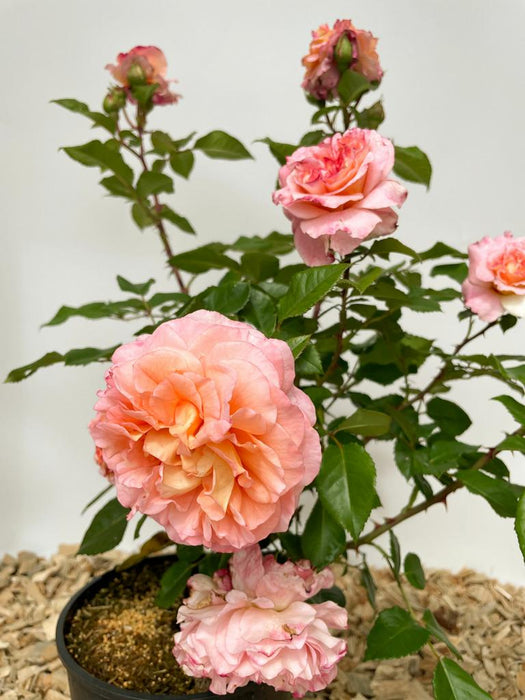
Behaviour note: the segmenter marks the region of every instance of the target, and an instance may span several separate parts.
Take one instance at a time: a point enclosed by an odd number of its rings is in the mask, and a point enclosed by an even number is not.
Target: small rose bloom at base
[[[106,388],[98,393],[97,414],[89,427],[97,449],[97,462],[115,485],[120,504],[152,517],[163,526],[173,541],[190,545],[203,545],[216,551],[231,552],[255,543],[272,533],[286,530],[303,488],[317,476],[321,459],[320,439],[314,428],[316,410],[307,395],[294,386],[295,371],[293,354],[285,341],[267,338],[247,323],[233,321],[218,313],[201,310],[162,324],[151,334],[117,348],[106,376]]]
[[[398,216],[392,207],[402,205],[407,195],[406,189],[398,182],[389,178],[394,162],[394,148],[392,143],[374,130],[354,128],[327,138],[317,145],[298,148],[279,171],[280,189],[273,193],[274,204],[281,204],[287,217],[291,220],[296,248],[306,264],[311,266],[327,264],[334,260],[334,254],[347,255],[367,239],[390,234],[396,229]]]
[[[469,261],[469,270],[467,279],[463,282],[462,289],[466,306],[483,320],[489,322],[495,321],[506,312],[518,317],[525,317],[525,238],[515,239],[511,233],[507,231],[501,236],[493,238],[486,237],[468,247]]]
[[[126,53],[118,53],[116,65],[110,64],[106,65],[106,69],[110,71],[114,79],[124,87],[129,88],[133,82],[133,77],[141,82],[158,85],[152,99],[153,103],[160,105],[176,103],[181,96],[169,90],[170,80],[166,79],[167,63],[164,53],[158,48],[154,46],[136,46]]]
[[[341,75],[337,62],[336,49],[342,37],[346,37],[351,47],[350,69],[362,75],[370,82],[376,83],[381,80],[383,73],[376,50],[377,40],[370,32],[357,29],[350,20],[337,20],[331,29],[326,23],[312,32],[312,38],[307,55],[303,57],[302,63],[306,70],[302,84],[304,90],[318,100],[328,100],[337,98],[337,88]]]
[[[307,692],[317,692],[326,687],[336,676],[338,662],[346,653],[346,641],[331,634],[330,629],[343,630],[347,625],[347,611],[332,602],[310,604],[305,601],[322,589],[333,585],[333,575],[328,568],[316,573],[307,561],[278,563],[272,554],[263,557],[258,544],[233,555],[229,562],[230,580],[222,574],[213,577],[198,574],[189,579],[190,596],[178,610],[180,630],[175,636],[174,656],[185,672],[195,677],[211,678],[210,691],[219,694],[229,693],[251,681],[270,685],[277,690],[292,692],[295,697],[301,697]],[[231,583],[231,588],[225,591],[224,581]]]

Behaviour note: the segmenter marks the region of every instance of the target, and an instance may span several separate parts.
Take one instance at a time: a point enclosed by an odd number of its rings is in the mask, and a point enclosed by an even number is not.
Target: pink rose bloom
[[[486,237],[468,247],[469,261],[469,270],[467,279],[463,282],[462,289],[466,306],[479,316],[483,321],[492,322],[506,312],[518,317],[525,317],[525,239],[514,239],[511,232],[505,232],[504,235],[494,238]]]
[[[251,681],[269,685],[280,691],[290,691],[297,697],[323,689],[333,680],[337,672],[336,665],[346,652],[345,641],[332,635],[328,628],[343,630],[347,625],[347,612],[332,602],[312,604],[304,602],[320,590],[333,585],[333,576],[329,568],[316,573],[307,561],[279,564],[272,555],[262,556],[259,546],[255,545],[233,555],[230,561],[231,589],[226,591],[221,584],[224,580],[198,574],[189,579],[190,595],[179,609],[178,616],[180,630],[175,636],[174,656],[185,672],[196,677],[207,677],[211,679],[210,691],[219,694],[229,693]]]
[[[136,46],[126,53],[117,54],[117,65],[109,64],[105,68],[110,71],[116,81],[126,88],[130,88],[129,73],[130,69],[135,66],[141,69],[144,75],[144,79],[147,84],[157,84],[158,87],[153,96],[153,103],[158,105],[176,103],[181,96],[170,91],[169,86],[170,80],[166,80],[167,62],[163,52],[159,48],[152,46]]]
[[[302,490],[318,473],[321,457],[319,436],[313,427],[316,412],[309,398],[294,385],[294,359],[286,342],[268,338],[248,324],[229,320],[220,314],[202,310],[160,325],[151,336],[144,336],[117,349],[106,377],[106,388],[98,393],[97,415],[89,426],[101,460],[110,472],[121,504],[158,520],[172,540],[190,545],[202,544],[217,551],[234,551],[259,541],[271,533],[286,530]]]
[[[397,214],[392,207],[402,205],[407,195],[406,189],[398,182],[388,178],[394,163],[394,149],[391,142],[372,130],[353,128],[342,134],[336,134],[313,146],[299,148],[289,157],[279,173],[280,189],[273,193],[273,203],[283,205],[285,214],[292,222],[296,248],[307,265],[313,266],[333,262],[335,252],[343,256],[351,252],[367,239],[392,233],[397,226]]]
[[[315,98],[321,100],[337,99],[337,88],[341,75],[338,68],[335,53],[338,42],[345,35],[348,39],[352,48],[352,59],[350,63],[350,69],[362,75],[370,82],[379,82],[383,74],[376,51],[377,39],[369,32],[355,28],[350,20],[337,20],[331,29],[326,23],[313,32],[308,54],[302,58],[302,63],[306,70],[302,85],[303,89]]]

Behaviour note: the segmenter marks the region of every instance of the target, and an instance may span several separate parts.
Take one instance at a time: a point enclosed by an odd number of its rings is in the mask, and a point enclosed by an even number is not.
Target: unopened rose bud
[[[103,108],[105,112],[110,113],[118,111],[125,106],[126,100],[126,94],[124,90],[117,88],[110,91],[106,96],[103,102]]]
[[[130,67],[127,73],[127,81],[130,86],[147,84],[147,77],[144,70],[141,65],[137,63],[133,63]]]
[[[335,58],[338,68],[341,73],[348,69],[354,60],[354,47],[350,39],[347,34],[343,34],[338,41],[335,48]]]

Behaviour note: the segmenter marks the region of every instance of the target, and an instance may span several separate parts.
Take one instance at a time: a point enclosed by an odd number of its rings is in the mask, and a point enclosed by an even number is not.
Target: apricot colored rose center
[[[499,281],[506,285],[513,286],[525,283],[525,250],[518,248],[513,248],[505,251],[491,261],[489,266],[495,277],[496,283]]]

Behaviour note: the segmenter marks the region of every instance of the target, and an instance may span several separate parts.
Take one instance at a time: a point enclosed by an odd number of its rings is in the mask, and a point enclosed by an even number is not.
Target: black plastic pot
[[[72,597],[63,610],[58,620],[56,632],[56,642],[59,656],[66,669],[69,681],[71,700],[197,700],[221,697],[209,691],[190,695],[179,695],[153,694],[124,689],[110,684],[95,677],[80,666],[67,649],[65,639],[68,633],[74,613],[82,607],[83,603],[91,599],[99,589],[107,585],[115,576],[115,571],[110,571],[89,582]],[[272,687],[250,684],[235,691],[227,696],[241,700],[285,700],[291,697],[290,693],[277,692]]]

